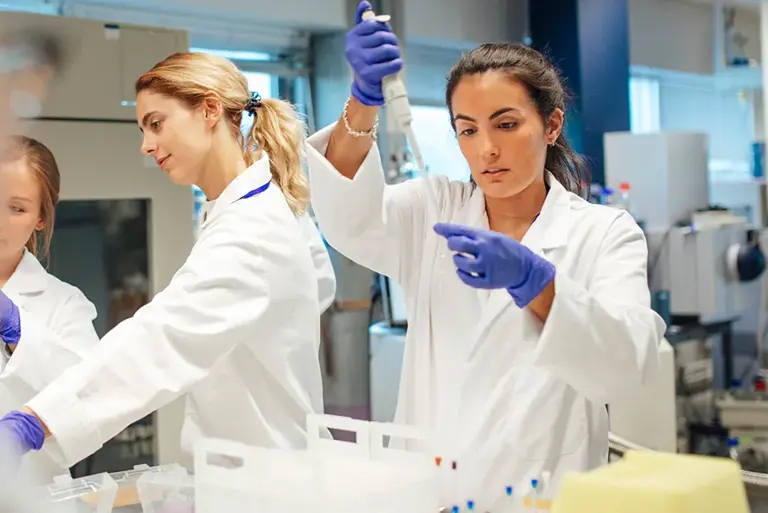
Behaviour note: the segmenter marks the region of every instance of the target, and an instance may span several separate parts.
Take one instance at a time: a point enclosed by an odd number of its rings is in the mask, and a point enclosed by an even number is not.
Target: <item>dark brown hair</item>
[[[452,125],[455,130],[453,118],[452,99],[455,89],[464,76],[480,74],[492,71],[499,71],[522,84],[526,89],[545,125],[550,117],[556,109],[566,110],[566,105],[569,98],[557,69],[544,55],[530,47],[517,43],[487,43],[479,46],[461,57],[449,72],[446,93],[446,103],[450,112]],[[585,159],[571,148],[562,130],[554,145],[547,149],[545,167],[569,191],[581,195],[589,188],[589,170]]]
[[[14,162],[25,158],[30,171],[34,174],[39,186],[41,211],[39,215],[44,224],[42,232],[42,241],[38,235],[38,231],[34,231],[26,244],[27,250],[40,258],[46,258],[49,254],[55,219],[55,208],[59,201],[60,187],[60,175],[57,163],[51,151],[43,143],[25,136],[18,135],[9,137],[7,144],[4,148],[5,153],[3,157],[6,162]]]

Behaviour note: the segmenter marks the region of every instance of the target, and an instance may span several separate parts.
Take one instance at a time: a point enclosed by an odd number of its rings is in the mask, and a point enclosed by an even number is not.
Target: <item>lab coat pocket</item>
[[[516,417],[513,422],[517,423],[518,443],[519,451],[522,457],[529,460],[550,461],[554,464],[563,456],[574,453],[584,444],[587,434],[587,402],[581,398],[573,388],[541,369],[532,369],[516,383],[518,390],[514,395],[520,402]]]

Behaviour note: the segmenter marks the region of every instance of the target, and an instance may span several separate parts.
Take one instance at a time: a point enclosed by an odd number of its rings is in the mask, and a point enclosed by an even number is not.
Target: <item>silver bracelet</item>
[[[366,131],[358,131],[352,128],[349,122],[348,117],[348,108],[350,103],[350,99],[349,97],[345,103],[342,117],[344,124],[346,130],[349,135],[353,137],[370,137],[376,141],[378,130],[379,122],[378,115],[376,118],[373,126],[370,130]]]

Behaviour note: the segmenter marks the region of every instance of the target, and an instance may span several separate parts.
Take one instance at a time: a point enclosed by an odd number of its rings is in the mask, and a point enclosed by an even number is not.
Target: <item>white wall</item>
[[[202,19],[225,19],[258,22],[259,25],[269,25],[274,24],[296,28],[321,28],[332,29],[345,27],[347,18],[347,0],[282,0],[275,2],[264,0],[132,0],[78,0],[64,2],[69,4],[128,7],[133,10],[157,13],[181,14]]]
[[[713,47],[711,7],[706,5],[688,4],[680,1],[658,0],[630,0],[630,60],[632,64],[665,69],[674,69],[696,73],[712,73],[713,69],[712,47]]]
[[[703,74],[712,74],[714,66],[714,26],[712,6],[704,3],[692,3],[679,0],[629,0],[630,10],[630,59],[632,64],[655,68],[670,69]],[[737,30],[743,33],[749,40],[746,46],[747,57],[760,60],[759,16],[755,11],[741,10],[736,15]]]
[[[527,23],[526,0],[405,0],[405,31],[408,38],[418,42],[429,41],[436,43],[466,43],[472,45],[483,42],[495,42],[513,40],[522,40]]]

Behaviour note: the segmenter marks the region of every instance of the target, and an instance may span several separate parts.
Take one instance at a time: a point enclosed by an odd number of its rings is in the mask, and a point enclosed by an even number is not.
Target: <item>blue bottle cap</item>
[[[454,505],[452,508],[452,513],[459,513],[460,508],[459,507],[458,505]]]
[[[732,437],[728,439],[727,442],[728,447],[738,447],[739,443],[739,439],[734,437]]]
[[[474,501],[470,500],[468,500],[467,503],[467,509],[471,511],[474,510]]]
[[[507,486],[505,490],[506,490],[506,494],[509,496],[511,496],[513,491],[513,487],[511,486]]]
[[[534,490],[537,489],[539,481],[537,480],[539,479],[532,479],[531,481],[531,485]]]

